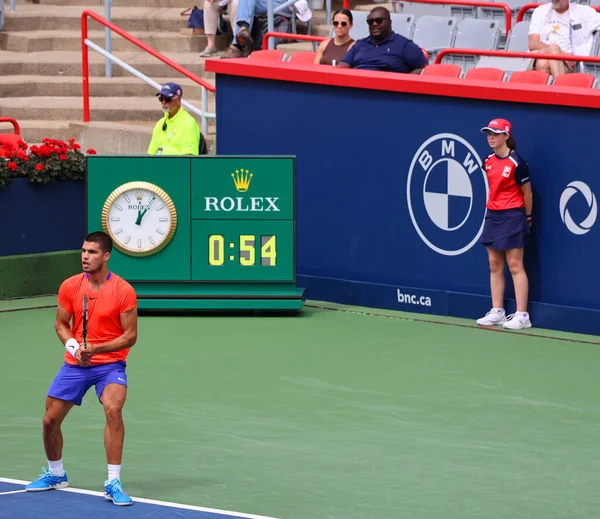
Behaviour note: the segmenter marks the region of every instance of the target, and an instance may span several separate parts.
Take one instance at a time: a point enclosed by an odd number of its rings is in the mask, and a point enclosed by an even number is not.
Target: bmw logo
[[[427,246],[438,253],[449,256],[459,255],[469,250],[477,241],[483,230],[488,192],[487,178],[482,168],[482,161],[471,145],[465,139],[453,134],[446,133],[435,135],[422,144],[414,156],[410,166],[407,183],[407,197],[409,212],[414,228]]]

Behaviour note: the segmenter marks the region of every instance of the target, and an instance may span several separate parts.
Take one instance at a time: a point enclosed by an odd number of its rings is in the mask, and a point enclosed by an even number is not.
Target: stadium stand
[[[16,116],[21,123],[22,134],[28,142],[38,142],[44,137],[89,139],[88,145],[102,151],[125,153],[143,153],[159,111],[152,88],[116,65],[112,67],[112,78],[106,78],[105,58],[94,52],[90,52],[91,102],[92,124],[82,125],[80,16],[83,9],[91,9],[102,16],[105,10],[100,0],[43,0],[35,5],[25,0],[17,0],[17,12],[5,12],[5,26],[0,32],[0,115]],[[499,2],[489,2],[490,7],[400,1],[391,3],[352,3],[354,25],[350,34],[355,39],[368,36],[367,13],[375,6],[385,6],[392,12],[392,28],[422,46],[432,65],[441,50],[448,48],[466,48],[526,51],[530,11],[518,13],[525,0],[506,1],[511,13],[510,32],[504,33],[507,22]],[[186,29],[187,19],[180,14],[190,4],[185,0],[112,0],[112,18],[116,24],[192,72],[212,83],[214,77],[204,71],[204,60],[199,54],[207,44],[203,34],[192,34]],[[457,77],[501,81],[543,81],[538,75],[514,73],[527,72],[532,58],[476,57],[450,55],[445,57],[442,64],[459,66],[461,70]],[[174,79],[172,70],[116,35],[112,40],[112,49],[115,55],[159,83]],[[315,43],[281,43],[276,53],[252,55],[251,59],[271,58],[310,63],[314,57]],[[576,74],[570,74],[553,84],[597,89],[600,64],[580,63]],[[324,9],[314,12],[310,27],[297,21],[297,31],[324,37],[331,37],[332,29]],[[193,81],[177,77],[184,89],[184,97],[199,106],[201,90]],[[90,25],[90,40],[104,47],[104,29],[93,21]],[[222,56],[229,45],[230,36],[222,33],[216,40]],[[592,55],[600,56],[600,35],[596,35]],[[214,141],[214,126],[211,122],[208,135],[209,147]],[[209,96],[209,110],[214,112],[214,96]],[[335,0],[331,10],[342,7],[342,2]]]

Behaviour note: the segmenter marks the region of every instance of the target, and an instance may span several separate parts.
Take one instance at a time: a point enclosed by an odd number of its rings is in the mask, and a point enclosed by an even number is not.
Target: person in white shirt
[[[600,28],[600,14],[589,6],[569,2],[569,0],[554,0],[538,7],[533,12],[530,24],[528,42],[530,51],[552,54],[563,54],[573,56],[587,56],[591,54],[593,39],[593,32]],[[547,60],[541,59],[534,62],[535,69],[544,71],[549,73],[555,78],[570,71],[575,71],[576,61],[570,60]]]

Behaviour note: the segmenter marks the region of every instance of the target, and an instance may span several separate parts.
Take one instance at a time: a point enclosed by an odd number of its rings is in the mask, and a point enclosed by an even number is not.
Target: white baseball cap
[[[312,17],[312,13],[308,5],[307,0],[298,0],[293,4],[294,10],[298,19],[304,22],[309,21]]]

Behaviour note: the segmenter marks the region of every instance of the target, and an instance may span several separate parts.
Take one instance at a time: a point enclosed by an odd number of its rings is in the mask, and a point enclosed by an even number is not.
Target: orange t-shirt
[[[68,312],[72,315],[72,334],[80,345],[83,341],[83,296],[88,295],[88,344],[102,344],[112,341],[124,333],[120,318],[122,314],[136,307],[137,303],[136,293],[131,285],[123,279],[111,272],[100,291],[93,291],[85,273],[80,274],[70,277],[61,284],[58,295],[58,303]],[[126,360],[131,348],[127,348],[119,351],[94,355],[91,362],[92,365],[106,364]],[[64,359],[67,364],[78,365],[76,360],[69,352],[65,352]]]

